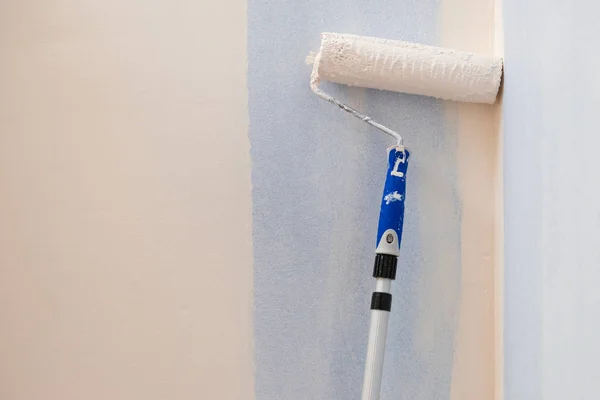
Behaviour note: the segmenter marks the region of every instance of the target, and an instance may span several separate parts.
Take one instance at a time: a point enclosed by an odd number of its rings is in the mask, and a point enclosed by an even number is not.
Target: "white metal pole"
[[[372,309],[365,368],[363,384],[362,400],[379,400],[380,394],[385,348],[389,315],[389,311],[378,309]],[[377,278],[375,292],[390,294],[391,279]]]

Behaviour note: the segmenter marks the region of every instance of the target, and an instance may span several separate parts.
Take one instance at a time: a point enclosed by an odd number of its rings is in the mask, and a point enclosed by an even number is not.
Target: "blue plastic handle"
[[[406,176],[410,152],[402,146],[395,146],[388,149],[388,159],[387,174],[383,192],[377,236],[377,254],[389,254],[398,256],[402,237],[406,191]]]

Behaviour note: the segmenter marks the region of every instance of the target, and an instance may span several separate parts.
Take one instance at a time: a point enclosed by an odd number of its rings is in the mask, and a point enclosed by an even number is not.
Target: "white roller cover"
[[[311,82],[314,90],[321,79],[347,85],[423,95],[449,100],[479,103],[494,103],[500,84],[502,73],[502,59],[494,56],[453,50],[401,41],[334,33],[323,33],[320,51],[315,58]]]

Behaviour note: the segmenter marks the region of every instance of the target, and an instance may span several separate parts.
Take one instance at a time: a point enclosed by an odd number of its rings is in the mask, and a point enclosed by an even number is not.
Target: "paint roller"
[[[501,58],[488,55],[453,50],[402,41],[335,33],[322,33],[319,54],[307,56],[307,62],[314,64],[309,85],[315,94],[374,127],[396,139],[396,144],[387,149],[387,173],[383,191],[377,235],[373,276],[376,280],[376,287],[371,299],[371,318],[363,384],[362,400],[379,400],[389,314],[391,307],[391,282],[395,279],[402,235],[406,189],[406,177],[410,151],[405,147],[400,134],[366,115],[329,95],[319,88],[319,82],[324,80],[346,85],[422,95],[453,101],[494,104],[502,77],[503,62]]]

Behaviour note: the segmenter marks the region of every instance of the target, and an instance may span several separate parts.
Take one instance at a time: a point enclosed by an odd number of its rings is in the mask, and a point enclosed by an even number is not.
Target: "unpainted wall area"
[[[505,399],[557,400],[562,399],[596,399],[600,390],[597,361],[600,354],[598,313],[600,309],[600,294],[598,290],[600,251],[599,157],[598,112],[600,105],[600,58],[596,50],[600,42],[597,18],[600,8],[597,2],[579,0],[573,1],[505,0],[504,17],[506,38],[505,42],[504,139],[506,241],[505,304]]]
[[[248,11],[248,74],[253,203],[256,399],[350,399],[360,395],[369,319],[369,302],[374,283],[371,277],[378,214],[386,165],[386,148],[394,142],[313,95],[307,83],[311,68],[303,63],[307,53],[318,48],[320,31],[344,32],[451,46],[474,51],[492,52],[493,1],[417,1],[389,2],[376,6],[358,1],[324,1],[286,2],[249,0]],[[458,106],[428,98],[324,84],[324,88],[403,133],[412,154],[408,172],[405,229],[388,336],[382,399],[492,399],[495,392],[495,333],[494,312],[496,136],[492,106]]]
[[[252,303],[250,173],[247,128],[245,1],[117,1],[54,0],[42,1],[0,1],[0,252],[0,399],[5,400],[209,399],[236,400],[253,398],[251,307]]]

